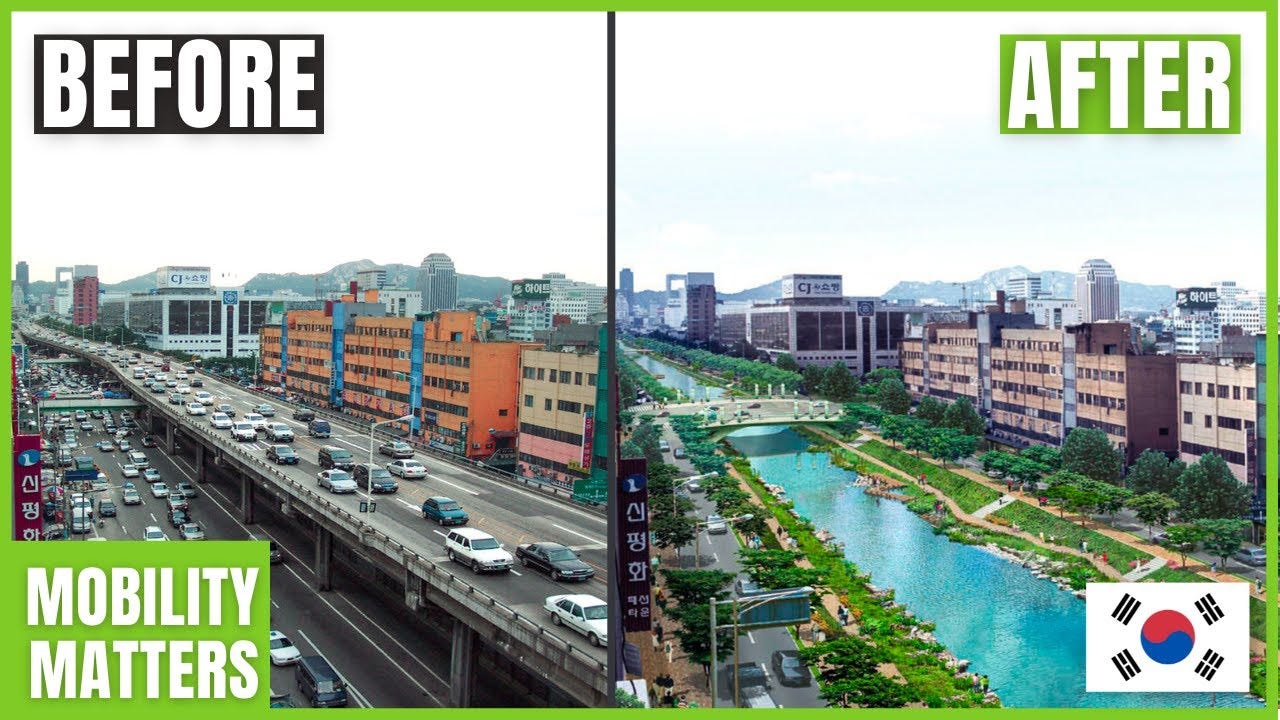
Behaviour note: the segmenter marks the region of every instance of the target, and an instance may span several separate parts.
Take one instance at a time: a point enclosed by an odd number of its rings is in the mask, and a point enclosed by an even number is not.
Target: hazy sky
[[[795,272],[842,272],[847,294],[880,294],[900,280],[966,280],[1004,266],[1073,271],[1088,257],[1109,259],[1122,280],[1183,286],[1230,278],[1261,290],[1265,282],[1265,28],[1262,14],[963,14],[907,13],[672,15],[643,13],[618,16],[618,267],[632,267],[637,289],[659,289],[666,273],[714,270],[720,290],[732,293]],[[1242,134],[1237,136],[1000,136],[998,39],[1000,33],[1232,33],[1242,35]]]
[[[33,280],[52,280],[55,265],[97,264],[107,284],[170,265],[211,265],[218,285],[246,281],[257,272],[319,272],[359,258],[416,265],[431,251],[451,255],[460,273],[518,278],[556,270],[582,281],[606,283],[606,23],[604,14],[178,13],[168,14],[16,13],[13,17],[13,260],[28,260]],[[325,35],[325,134],[281,136],[33,135],[33,34],[38,33],[321,33]]]

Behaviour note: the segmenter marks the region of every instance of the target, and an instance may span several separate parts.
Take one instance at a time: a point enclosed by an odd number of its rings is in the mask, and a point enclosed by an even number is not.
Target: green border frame
[[[802,0],[791,3],[765,0],[702,0],[689,3],[676,0],[618,0],[602,3],[585,0],[501,0],[474,4],[458,0],[374,0],[366,4],[355,0],[195,0],[191,2],[168,0],[0,0],[0,163],[9,169],[0,182],[0,218],[5,228],[3,251],[5,272],[0,279],[0,313],[6,320],[11,317],[12,217],[11,12],[124,12],[435,11],[816,11],[977,12],[1253,12],[1266,13],[1266,167],[1267,201],[1266,258],[1267,266],[1266,405],[1265,433],[1267,521],[1266,525],[1267,631],[1267,703],[1260,709],[1221,709],[1213,713],[1242,720],[1275,720],[1280,671],[1277,667],[1278,619],[1276,598],[1277,578],[1277,509],[1280,504],[1277,449],[1280,430],[1276,409],[1280,404],[1280,373],[1277,306],[1280,295],[1278,279],[1277,216],[1277,52],[1277,0],[1041,0],[977,0],[953,2],[942,0]],[[1134,720],[1206,717],[1203,709],[1011,709],[1002,712],[1022,717],[1107,718],[1123,713]],[[965,718],[990,717],[990,710],[895,709],[854,711],[869,717]],[[512,718],[518,713],[525,718],[549,720],[564,710],[476,709],[463,711],[470,716]],[[366,712],[397,718],[422,717],[423,709],[375,709]],[[11,411],[12,389],[7,381],[0,383],[0,401],[7,419]],[[786,716],[826,715],[831,709],[772,711]],[[0,434],[0,457],[10,457],[13,438],[6,432]],[[11,519],[7,509],[0,520],[6,546],[10,541]],[[7,369],[11,352],[7,340],[0,351]],[[597,715],[607,710],[574,710],[578,716]],[[717,710],[720,715],[746,713],[751,711]]]

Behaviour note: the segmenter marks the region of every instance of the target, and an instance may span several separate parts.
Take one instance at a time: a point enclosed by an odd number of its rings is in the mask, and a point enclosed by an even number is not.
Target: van
[[[331,431],[330,425],[328,421],[320,419],[313,419],[308,424],[308,435],[320,438],[329,438]]]
[[[344,707],[349,703],[345,682],[323,657],[316,655],[302,657],[297,661],[296,680],[301,693],[310,703],[311,707]]]
[[[351,471],[355,464],[351,452],[344,449],[333,446],[322,446],[318,452],[318,465],[323,469],[336,468]]]

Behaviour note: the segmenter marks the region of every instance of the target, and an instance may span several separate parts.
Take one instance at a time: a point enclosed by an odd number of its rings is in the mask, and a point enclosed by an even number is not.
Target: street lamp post
[[[739,625],[743,614],[756,608],[776,601],[794,599],[798,597],[810,597],[813,593],[813,588],[806,586],[774,591],[741,599],[737,598],[719,600],[713,596],[709,599],[710,610],[711,670],[711,704],[714,709],[718,697],[717,670],[718,659],[717,648],[717,605],[724,604],[732,606],[734,635],[733,692],[734,707],[740,706],[740,693],[738,647],[737,637],[739,632]]]
[[[395,419],[379,422],[375,422],[371,424],[369,434],[369,464],[372,465],[374,461],[374,455],[375,431],[378,426],[401,422],[408,422],[413,419],[413,415],[408,415]]]

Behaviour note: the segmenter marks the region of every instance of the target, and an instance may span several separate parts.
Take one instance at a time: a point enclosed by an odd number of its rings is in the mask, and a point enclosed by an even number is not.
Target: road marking
[[[584,534],[557,524],[552,524],[553,527],[583,538],[594,543],[600,542],[599,538],[594,538]]]
[[[752,644],[756,644],[756,639],[755,641],[754,637],[750,631],[746,633],[749,640]]]
[[[477,496],[481,493],[451,482],[438,477],[432,477],[437,481],[453,487],[474,496]]]
[[[433,529],[433,532],[438,535],[442,537],[446,537],[447,539],[447,534],[439,530],[437,530]]]
[[[280,609],[281,606],[273,600],[272,599],[271,603],[274,608],[279,609]]]
[[[155,513],[149,513],[151,518],[153,521],[154,522],[159,522],[154,514]]]
[[[518,576],[522,576],[522,573],[521,573],[517,571],[513,568],[508,571]]]
[[[412,510],[419,511],[420,509],[419,507],[402,499],[398,497],[394,499]]]

